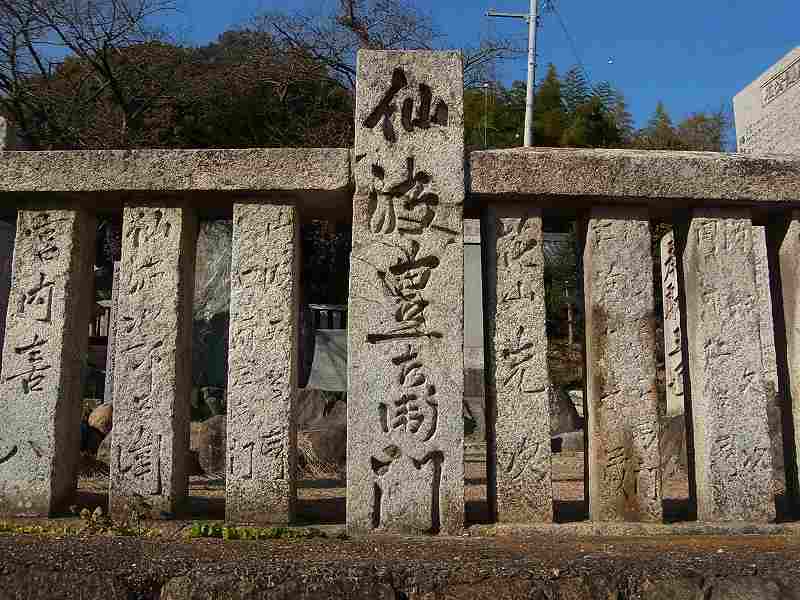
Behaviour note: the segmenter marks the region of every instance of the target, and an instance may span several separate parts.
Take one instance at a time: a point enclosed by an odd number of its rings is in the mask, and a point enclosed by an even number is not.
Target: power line
[[[580,67],[589,84],[590,88],[594,89],[591,77],[580,56],[574,39],[569,32],[564,21],[553,0],[544,0],[545,9],[555,14],[566,37],[578,66]]]

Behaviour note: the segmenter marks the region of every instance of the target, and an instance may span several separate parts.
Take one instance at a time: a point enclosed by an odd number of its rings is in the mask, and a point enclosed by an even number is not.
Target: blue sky
[[[638,125],[642,125],[652,113],[658,100],[663,100],[676,121],[692,112],[717,109],[791,49],[800,45],[800,0],[703,0],[660,2],[649,0],[554,0],[557,9],[593,82],[608,80],[624,92]],[[213,40],[221,32],[242,23],[260,11],[324,10],[336,6],[337,0],[183,0],[182,12],[168,19],[167,25],[177,29],[185,41],[200,44]],[[448,36],[441,44],[455,48],[479,44],[482,34],[517,35],[523,44],[526,31],[524,21],[485,18],[485,12],[491,8],[504,11],[527,12],[529,0],[416,0],[417,6],[430,14],[436,24]],[[545,13],[540,30],[538,60],[540,70],[551,61],[562,73],[577,61],[557,16]],[[498,75],[505,82],[526,78],[525,59],[501,65]]]

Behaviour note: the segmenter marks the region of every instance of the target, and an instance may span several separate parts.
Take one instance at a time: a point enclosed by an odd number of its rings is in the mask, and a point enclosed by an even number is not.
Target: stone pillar
[[[666,386],[666,416],[672,416],[684,414],[684,365],[682,343],[680,304],[680,297],[675,246],[674,232],[671,231],[661,238],[660,247],[662,288],[663,311],[665,372]]]
[[[491,206],[485,210],[482,239],[485,246],[485,259],[487,411],[491,424],[487,430],[494,433],[494,440],[489,439],[488,492],[491,510],[499,522],[551,522],[553,518],[550,424],[548,389],[546,319],[543,274],[544,264],[541,210],[511,212]]]
[[[293,517],[296,471],[296,429],[294,404],[297,381],[298,357],[297,351],[298,317],[297,303],[299,226],[295,207],[291,205],[235,204],[233,222],[228,388],[226,503],[226,520],[234,522],[289,523]]]
[[[94,257],[95,218],[82,210],[25,210],[18,213],[13,269],[13,286],[9,304],[3,353],[3,368],[0,386],[0,514],[46,516],[66,507],[75,490],[80,443],[81,367],[87,351],[89,318],[91,303],[91,268]]]
[[[118,313],[119,286],[120,278],[120,262],[116,260],[113,264],[112,289],[112,297],[111,308],[109,318],[109,323],[107,343],[106,371],[105,375],[104,398],[104,403],[108,404],[113,402],[113,396],[114,368],[116,355],[115,349]]]
[[[191,372],[191,308],[194,276],[193,272],[197,223],[193,212],[189,208],[146,205],[129,205],[124,208],[122,254],[117,310],[116,353],[113,396],[115,404],[110,476],[110,506],[113,514],[125,515],[130,504],[144,500],[151,508],[151,515],[156,518],[163,512],[174,513],[187,493],[186,457],[189,446],[189,435]]]
[[[794,448],[793,459],[785,460],[787,492],[797,494],[795,487],[800,476],[798,472],[797,455],[800,444],[800,211],[793,211],[791,220],[779,249],[779,261],[785,331],[787,373],[788,377],[787,387],[789,394],[788,403],[791,408],[791,427],[784,426],[783,431],[787,433],[787,447]],[[799,499],[794,496],[791,501],[796,505]],[[794,439],[790,438],[793,432]]]
[[[767,415],[767,396],[764,383],[760,338],[760,320],[754,263],[753,232],[749,212],[710,210],[694,210],[688,233],[683,262],[686,296],[688,357],[691,391],[698,517],[702,521],[768,521],[776,518],[772,490],[772,463]]]
[[[17,149],[17,141],[15,128],[12,123],[5,118],[0,116],[0,152],[6,150],[8,151]]]
[[[771,285],[770,281],[766,232],[766,226],[754,226],[752,227],[753,237],[753,248],[755,268],[755,286],[757,297],[759,324],[759,334],[761,345],[761,359],[767,402],[767,411],[772,460],[773,480],[778,487],[784,484],[783,468],[784,464],[783,455],[784,451],[781,406],[781,396],[779,391]]]
[[[464,515],[463,428],[463,219],[464,177],[462,60],[459,53],[360,51],[358,59],[358,87],[356,117],[354,222],[350,280],[349,337],[347,521],[348,531],[460,532]]]
[[[590,214],[583,258],[586,317],[586,363],[589,500],[590,518],[596,521],[660,521],[662,517],[661,483],[656,379],[654,306],[650,227],[647,210],[594,208]]]
[[[2,350],[11,284],[12,274],[12,264],[15,234],[15,229],[12,224],[0,221],[0,348]],[[2,372],[2,353],[0,353],[0,372]]]

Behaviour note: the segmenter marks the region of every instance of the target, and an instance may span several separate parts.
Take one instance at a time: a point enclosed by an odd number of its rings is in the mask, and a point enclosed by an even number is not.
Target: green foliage
[[[539,86],[535,96],[534,111],[534,137],[538,146],[559,147],[567,124],[568,113],[565,108],[561,92],[561,83],[555,68],[551,63],[545,78]]]
[[[78,512],[77,507],[72,507],[72,512],[81,518],[82,524],[78,527],[71,525],[62,526],[46,524],[36,524],[26,525],[5,521],[0,521],[0,535],[36,535],[54,537],[61,537],[95,535],[154,538],[160,536],[162,532],[157,529],[141,527],[138,522],[135,526],[129,521],[115,521],[103,513],[102,507],[96,507],[93,511],[85,508]]]
[[[561,140],[562,145],[568,147],[618,147],[621,143],[621,135],[615,123],[609,114],[600,97],[595,96],[577,106],[569,127],[564,131]]]
[[[311,528],[305,529],[281,527],[269,527],[265,528],[227,525],[223,523],[201,521],[203,522],[194,522],[186,534],[188,539],[203,538],[211,538],[228,540],[300,540],[327,537],[324,532]]]
[[[11,522],[4,521],[0,521],[0,535],[37,535],[63,537],[77,535],[80,531],[70,526],[64,526],[62,527],[37,524],[35,525],[22,525]]]
[[[565,73],[561,86],[561,95],[564,108],[568,117],[572,119],[583,105],[590,101],[592,95],[584,74],[581,68],[576,66],[571,68]]]
[[[137,43],[118,48],[111,57],[115,86],[111,86],[94,75],[96,66],[91,60],[70,56],[51,73],[26,77],[18,81],[19,95],[29,100],[11,105],[0,98],[0,112],[7,112],[20,127],[33,149],[86,149],[156,147],[184,148],[233,147],[309,147],[353,145],[352,93],[332,78],[326,66],[299,50],[284,46],[266,33],[245,30],[224,32],[216,42],[202,48],[183,47],[161,42]]]
[[[732,120],[726,110],[694,113],[675,126],[663,102],[659,102],[652,117],[642,129],[636,130],[625,96],[608,81],[600,82],[593,88],[589,85],[581,68],[573,66],[561,78],[552,63],[536,89],[534,109],[534,145],[554,147],[616,148],[724,151]],[[465,141],[468,150],[484,148],[484,130],[489,149],[522,146],[526,98],[526,82],[517,81],[508,89],[499,86],[489,89],[472,89],[465,92]]]

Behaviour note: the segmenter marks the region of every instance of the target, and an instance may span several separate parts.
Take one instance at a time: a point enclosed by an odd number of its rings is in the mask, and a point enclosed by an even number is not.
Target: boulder
[[[660,448],[663,476],[669,478],[687,473],[687,460],[685,418],[684,414],[671,417],[667,417],[662,421],[660,441]]]
[[[196,452],[201,469],[206,475],[224,473],[226,466],[226,416],[218,415],[199,423],[191,423],[190,451]]]
[[[109,465],[111,460],[111,448],[112,436],[110,432],[102,441],[99,445],[95,456],[97,460]]]
[[[194,290],[193,315],[192,377],[194,385],[200,387],[214,386],[221,387],[227,385],[227,377],[230,291],[230,273],[232,238],[232,221],[228,220],[202,222],[199,230],[196,249],[195,286]]]
[[[91,412],[87,420],[88,425],[106,436],[110,433],[113,425],[113,405],[109,403],[100,405]]]
[[[554,452],[584,452],[584,433],[582,429],[577,431],[566,432],[555,435],[551,439],[551,446]]]
[[[347,415],[346,394],[339,392],[330,392],[305,388],[299,391],[297,400],[298,412],[298,431],[308,438],[312,447],[315,458],[321,462],[342,467],[346,464],[347,428]]]
[[[221,419],[222,423],[217,422],[212,424],[200,423],[192,423],[191,443],[192,447],[188,452],[186,468],[188,475],[198,475],[224,472],[225,462],[225,417],[217,417],[213,419]],[[111,432],[103,438],[96,450],[95,460],[109,466],[111,461],[111,452],[113,433]],[[203,448],[205,466],[201,465],[201,452],[199,448]],[[214,435],[210,434],[208,430],[218,430]],[[219,431],[221,425],[221,444]],[[218,458],[221,451],[222,457]]]
[[[551,381],[549,389],[550,427],[552,436],[567,432],[575,431],[583,428],[583,420],[579,415],[572,400],[569,395],[562,386],[555,385]]]

